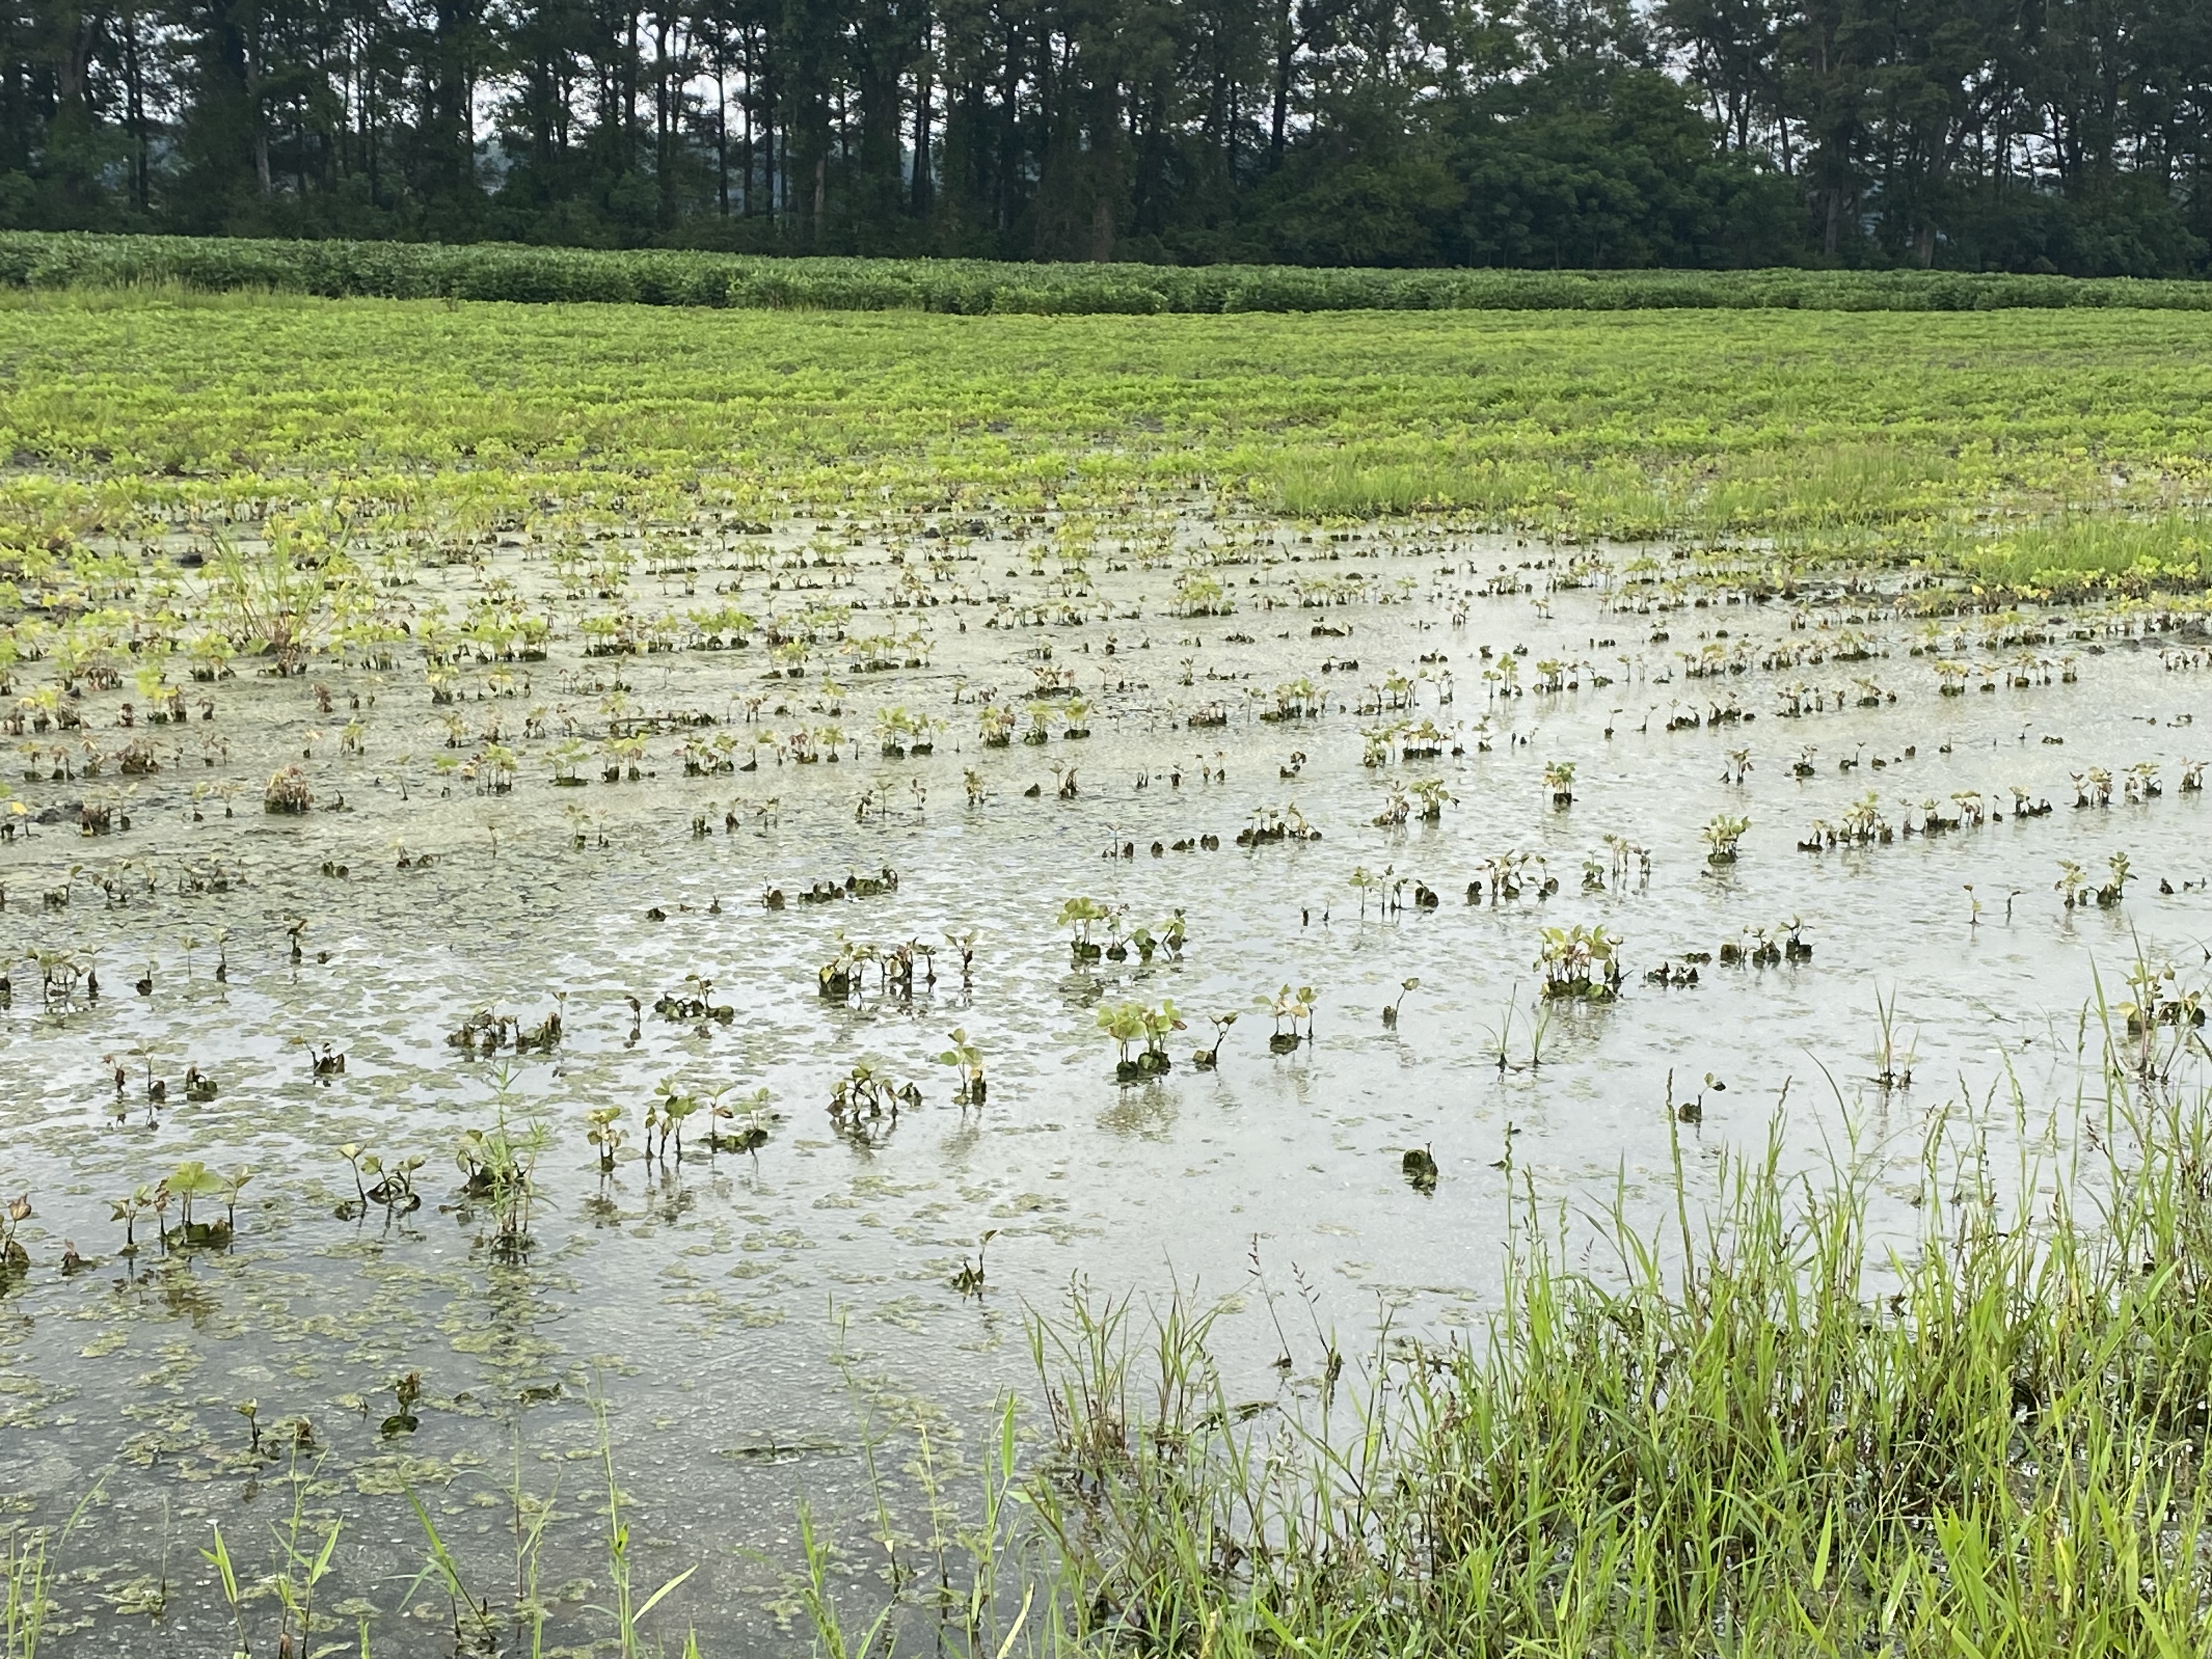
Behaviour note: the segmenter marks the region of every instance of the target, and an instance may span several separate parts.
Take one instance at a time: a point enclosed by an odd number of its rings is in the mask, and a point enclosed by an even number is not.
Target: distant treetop
[[[2212,9],[2201,0],[2033,0],[1999,8],[1920,0],[1486,0],[1443,6],[1367,0],[705,0],[660,9],[522,0],[235,0],[226,5],[9,6],[0,101],[0,228],[1056,261],[1522,269],[1895,267],[2070,276],[2200,276],[2212,237]]]

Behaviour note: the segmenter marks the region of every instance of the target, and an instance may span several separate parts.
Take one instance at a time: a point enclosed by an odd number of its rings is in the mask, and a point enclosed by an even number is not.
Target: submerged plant
[[[980,1236],[976,1253],[972,1261],[963,1257],[951,1280],[952,1286],[963,1297],[981,1295],[985,1285],[985,1257],[988,1244],[999,1231],[991,1228]]]
[[[1875,1082],[1883,1089],[1903,1088],[1911,1085],[1912,1064],[1917,1052],[1917,1026],[1911,1039],[1901,1042],[1897,1021],[1897,993],[1893,988],[1886,1001],[1877,987],[1875,996],[1878,1028],[1878,1042],[1875,1057]]]
[[[1617,994],[1623,972],[1617,956],[1618,939],[1602,926],[1577,926],[1544,928],[1537,966],[1542,973],[1542,994],[1548,999],[1570,997],[1595,1001],[1612,1000]]]
[[[1272,999],[1263,999],[1261,1006],[1272,1014],[1276,1027],[1270,1039],[1270,1050],[1278,1054],[1293,1053],[1302,1043],[1311,1042],[1316,992],[1310,985],[1293,988],[1285,982]]]
[[[2087,883],[2087,872],[2078,862],[2069,860],[2059,860],[2060,876],[2053,884],[2055,889],[2062,892],[2065,908],[2070,910],[2085,902],[2082,896]]]
[[[958,933],[946,931],[944,935],[947,945],[959,952],[963,985],[971,979],[975,942],[978,936],[977,930],[972,928]]]
[[[2082,772],[2070,774],[2077,792],[2076,808],[2109,807],[2112,797],[2112,775],[2108,769],[2092,766]]]
[[[598,1149],[599,1168],[604,1172],[614,1169],[617,1152],[629,1139],[628,1133],[619,1124],[624,1109],[620,1104],[610,1104],[591,1109],[586,1116],[590,1126],[586,1142]]]
[[[1401,980],[1400,994],[1385,1006],[1382,1011],[1382,1023],[1386,1029],[1395,1029],[1398,1023],[1400,1007],[1406,995],[1419,987],[1421,981],[1419,976],[1410,976]]]
[[[358,1143],[347,1143],[336,1149],[351,1167],[356,1180],[357,1202],[362,1213],[371,1203],[403,1213],[419,1207],[421,1200],[414,1188],[414,1176],[428,1160],[419,1154],[386,1160]]]
[[[1095,923],[1108,921],[1111,914],[1106,906],[1090,897],[1078,896],[1063,901],[1055,925],[1071,930],[1071,957],[1078,965],[1100,959],[1103,949],[1091,939],[1091,928]]]
[[[779,1116],[769,1108],[769,1091],[764,1086],[730,1101],[727,1088],[709,1091],[708,1152],[755,1152],[769,1139],[771,1127]]]
[[[1206,1016],[1214,1029],[1214,1041],[1208,1048],[1193,1051],[1193,1065],[1198,1070],[1212,1070],[1218,1066],[1218,1050],[1229,1030],[1240,1017],[1238,1011],[1231,1011]]]
[[[1409,1186],[1416,1192],[1425,1195],[1433,1194],[1438,1183],[1439,1169],[1430,1148],[1425,1146],[1407,1151],[1401,1157],[1401,1171]]]
[[[683,992],[663,994],[653,1004],[653,1012],[670,1021],[713,1020],[726,1025],[735,1018],[735,1006],[713,1001],[714,981],[696,973],[687,974]]]
[[[891,1125],[896,1125],[902,1108],[918,1107],[921,1102],[921,1090],[914,1082],[898,1083],[887,1070],[869,1061],[857,1062],[835,1086],[830,1107],[830,1116],[841,1131],[862,1142],[868,1140],[872,1132],[869,1126],[887,1116]]]
[[[963,1029],[957,1028],[951,1033],[951,1048],[936,1055],[937,1063],[955,1066],[959,1079],[955,1095],[956,1101],[963,1104],[981,1104],[985,1101],[987,1087],[983,1059],[981,1050],[969,1038]]]
[[[1186,1028],[1186,1023],[1170,1000],[1155,1007],[1134,1000],[1100,1007],[1096,1017],[1097,1027],[1117,1042],[1120,1052],[1116,1067],[1117,1079],[1125,1083],[1164,1074],[1172,1065],[1166,1045],[1170,1034]]]
[[[1708,860],[1715,864],[1730,863],[1736,860],[1740,841],[1749,827],[1749,818],[1741,815],[1722,812],[1715,815],[1700,833],[1709,847]]]
[[[33,1216],[34,1211],[26,1193],[0,1204],[0,1275],[20,1275],[30,1265],[27,1252],[17,1236],[22,1223]]]
[[[2130,862],[2125,851],[2112,854],[2108,859],[2109,879],[2098,887],[2096,894],[2097,902],[2100,907],[2109,908],[2118,903],[2124,896],[2126,885],[2131,876]]]
[[[2138,1032],[2150,1026],[2199,1027],[2206,1023],[2206,994],[2201,988],[2180,988],[2177,969],[2170,962],[2155,968],[2139,957],[2130,967],[2127,978],[2131,997],[2119,1005],[2130,1032]]]
[[[302,814],[312,809],[314,797],[301,767],[295,764],[282,769],[271,775],[264,790],[264,808],[269,812],[284,814]]]

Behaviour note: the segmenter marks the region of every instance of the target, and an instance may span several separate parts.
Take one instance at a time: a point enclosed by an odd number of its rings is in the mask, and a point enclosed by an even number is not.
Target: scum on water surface
[[[1264,1399],[1279,1356],[1335,1348],[1319,1331],[1456,1332],[1492,1304],[1516,1191],[1573,1209],[1663,1206],[1674,1134],[1688,1134],[1693,1183],[1726,1146],[1760,1143],[1782,1097],[1794,1156],[1850,1145],[1888,1182],[1903,1231],[1931,1117],[2068,1138],[2088,1003],[2136,1004],[2145,1065],[2186,1064],[2206,953],[2197,688],[2212,656],[2196,601],[1978,611],[1940,584],[1790,577],[1644,546],[1534,544],[1448,519],[1334,528],[1165,493],[1103,514],[983,506],[774,515],[726,505],[646,522],[573,502],[465,531],[403,512],[159,513],[12,555],[0,1126],[16,1255],[0,1272],[9,1505],[40,1513],[99,1484],[101,1527],[65,1609],[88,1651],[125,1651],[152,1599],[187,1633],[225,1621],[198,1551],[210,1517],[249,1530],[294,1502],[348,1516],[337,1604],[396,1620],[421,1556],[411,1492],[457,1547],[511,1561],[509,1480],[580,1510],[603,1404],[653,1583],[695,1563],[685,1622],[738,1632],[794,1614],[795,1492],[865,1531],[877,1482],[933,1493],[994,1401],[1032,1374],[1022,1312],[1088,1284],[1229,1296],[1224,1353]],[[561,1559],[556,1626],[595,1603],[589,1564]]]

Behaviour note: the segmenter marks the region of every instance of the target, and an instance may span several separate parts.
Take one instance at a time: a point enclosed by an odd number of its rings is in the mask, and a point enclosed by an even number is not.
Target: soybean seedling
[[[981,1236],[975,1255],[972,1261],[964,1256],[951,1281],[952,1286],[963,1297],[981,1295],[985,1283],[985,1256],[988,1243],[996,1235],[997,1229],[988,1230]]]
[[[1417,975],[1403,979],[1399,996],[1385,1006],[1382,1011],[1382,1024],[1386,1029],[1395,1030],[1398,1023],[1400,1006],[1406,995],[1419,987],[1421,981]]]
[[[349,1143],[339,1146],[337,1149],[339,1156],[348,1163],[354,1175],[360,1212],[364,1214],[368,1206],[363,1176],[362,1160],[368,1155],[366,1147],[360,1143]]]
[[[702,1103],[696,1095],[672,1095],[664,1101],[662,1107],[663,1127],[662,1138],[664,1152],[669,1134],[673,1133],[676,1157],[679,1164],[683,1158],[683,1131],[684,1121],[700,1109]]]
[[[1742,815],[1723,812],[1715,815],[1700,833],[1709,846],[1708,862],[1714,865],[1732,864],[1737,858],[1739,843],[1750,825],[1748,818]]]
[[[615,1166],[617,1152],[628,1138],[626,1132],[618,1126],[623,1108],[616,1104],[594,1109],[586,1115],[591,1127],[586,1135],[587,1144],[598,1148],[599,1168],[603,1173],[611,1171]]]
[[[112,1212],[112,1219],[122,1222],[125,1227],[126,1237],[122,1254],[128,1256],[136,1255],[135,1224],[137,1218],[156,1208],[155,1190],[151,1186],[142,1185],[123,1198],[111,1200]]]
[[[981,1050],[969,1039],[963,1028],[957,1028],[950,1034],[952,1048],[936,1055],[937,1063],[956,1066],[959,1080],[955,1093],[955,1101],[962,1105],[984,1103],[987,1089],[984,1063]]]
[[[34,1212],[26,1192],[0,1206],[0,1274],[19,1274],[29,1267],[28,1252],[15,1236],[22,1222],[31,1218]]]
[[[1312,987],[1293,988],[1285,983],[1273,999],[1262,999],[1261,1006],[1274,1018],[1277,1028],[1270,1038],[1270,1052],[1279,1054],[1293,1053],[1301,1044],[1312,1042],[1312,1021],[1316,994]]]
[[[647,1104],[645,1119],[646,1133],[645,1154],[649,1160],[656,1158],[654,1135],[659,1133],[658,1157],[665,1158],[672,1138],[678,1162],[683,1160],[682,1133],[684,1121],[701,1109],[705,1103],[698,1097],[678,1090],[673,1079],[667,1079],[658,1085],[654,1098]]]
[[[1240,1017],[1238,1010],[1206,1016],[1215,1030],[1215,1041],[1209,1048],[1194,1051],[1193,1056],[1194,1068],[1200,1070],[1209,1070],[1216,1068],[1219,1048],[1229,1030]]]

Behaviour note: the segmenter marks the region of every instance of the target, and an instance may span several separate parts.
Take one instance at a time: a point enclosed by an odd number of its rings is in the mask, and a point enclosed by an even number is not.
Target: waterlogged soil
[[[0,1303],[0,1489],[10,1518],[56,1522],[96,1489],[58,1590],[69,1651],[125,1653],[209,1650],[231,1624],[202,1552],[216,1522],[249,1577],[270,1571],[295,1500],[313,1535],[343,1520],[324,1612],[405,1651],[453,1620],[445,1592],[410,1588],[426,1553],[411,1492],[496,1607],[513,1601],[517,1488],[553,1510],[541,1571],[553,1644],[584,1649],[607,1632],[602,1431],[628,1507],[639,1594],[696,1565],[653,1624],[720,1649],[773,1640],[799,1616],[798,1503],[811,1504],[855,1605],[886,1583],[878,1492],[902,1562],[925,1559],[933,1505],[972,1510],[994,1401],[1040,1398],[1024,1317],[1069,1297],[1223,1300],[1217,1340],[1233,1396],[1261,1406],[1312,1394],[1330,1345],[1479,1340],[1516,1227],[1668,1215],[1677,1143],[1694,1199],[1726,1154],[1859,1162],[1903,1224],[1932,1125],[1978,1125],[1990,1168],[2069,1146],[2106,1054],[2099,1013],[2140,958],[2197,983],[2212,924],[2203,794],[2185,788],[2208,647],[2195,615],[2154,610],[1937,615],[1930,595],[1820,585],[1756,597],[1662,550],[1552,551],[1443,529],[1331,535],[1185,512],[1146,558],[1103,539],[1075,573],[1002,525],[715,526],[677,552],[610,531],[581,581],[526,531],[387,562],[387,605],[459,617],[501,584],[554,625],[542,658],[465,661],[436,688],[411,643],[186,683],[187,722],[151,726],[129,674],[13,757],[16,834],[0,851],[11,1000],[0,1017],[0,1186],[32,1201]],[[501,1114],[546,1128],[525,1248],[495,1249],[490,1206],[462,1190],[454,1142]],[[251,1170],[228,1230],[167,1243],[149,1214],[130,1253],[112,1203],[190,1160]],[[744,1104],[760,1145],[645,1156],[643,1115],[661,1084]],[[754,614],[742,645],[587,655],[581,617],[623,611],[635,625],[729,605]],[[1610,1001],[1540,999],[1544,929],[1582,925],[1616,933],[1624,981]],[[1184,1017],[1165,1074],[1121,1081],[1101,1006],[1170,1000]],[[1183,947],[1076,962],[1060,907],[1081,896],[1153,931],[1182,912]],[[866,969],[848,998],[823,996],[817,973],[845,942],[935,946],[904,989]],[[422,1158],[416,1207],[359,1205],[343,1144]],[[832,1090],[861,1062],[920,1089],[895,1117],[833,1120]],[[556,1043],[483,1055],[447,1040],[479,1011],[534,1025],[560,1010]],[[1226,614],[1182,615],[1177,566],[1209,548]],[[1875,791],[1889,839],[1802,850]],[[963,1106],[943,1054],[957,1027],[982,1055],[988,1098]],[[884,753],[883,708],[941,720],[926,755]],[[1284,985],[1314,988],[1310,1041],[1270,1050]],[[1723,951],[1795,924],[1809,954],[1731,964]],[[809,652],[773,655],[769,623],[828,605]],[[313,799],[305,813],[264,811],[270,775],[295,763]],[[1454,799],[1392,825],[1391,788],[1435,779]],[[1722,812],[1749,819],[1734,861],[1713,862],[1701,831]],[[612,1105],[629,1138],[604,1171],[586,1115]],[[662,1015],[696,975],[726,1018]],[[1518,896],[1493,897],[1489,861],[1529,854]],[[2109,771],[2112,804],[2078,807],[2075,772]],[[143,738],[159,769],[118,777],[113,756]],[[1239,831],[1278,820],[1318,833],[1239,845]],[[987,747],[980,720],[1011,706],[1016,740]],[[2092,896],[2123,852],[2130,874],[2113,903]],[[1406,1179],[1409,1149],[1434,1156],[1433,1191]],[[2138,763],[2156,763],[2159,793],[2123,799]],[[1437,730],[1434,757],[1400,755],[1419,721]],[[1046,742],[1021,740],[1050,677]],[[2087,872],[2082,904],[2064,902],[2063,860]],[[1235,1010],[1215,1067],[1192,1060]]]

